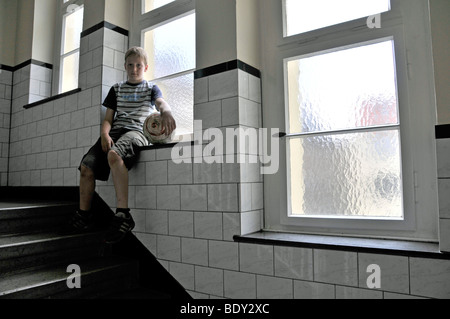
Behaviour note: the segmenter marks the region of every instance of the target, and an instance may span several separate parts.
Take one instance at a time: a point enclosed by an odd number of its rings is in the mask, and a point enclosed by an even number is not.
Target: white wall
[[[220,0],[196,0],[196,20],[197,26],[206,26],[204,27],[197,27],[196,32],[197,41],[196,48],[197,59],[196,62],[197,69],[200,69],[236,59],[237,55],[236,14],[236,0],[230,0],[226,1]]]
[[[54,13],[56,10],[56,0],[35,0],[35,8],[33,26],[33,35],[32,40],[33,44],[32,51],[32,58],[41,62],[53,64],[55,28],[55,17]]]
[[[18,1],[14,0],[2,0],[2,3],[0,7],[0,63],[9,66],[15,66],[15,54],[16,32],[16,27],[17,11]]]

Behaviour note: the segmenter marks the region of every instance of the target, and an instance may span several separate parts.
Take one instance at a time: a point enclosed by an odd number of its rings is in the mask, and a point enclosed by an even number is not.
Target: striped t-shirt
[[[156,112],[156,108],[155,103],[157,99],[163,97],[159,87],[147,81],[144,81],[138,84],[133,84],[125,81],[116,84],[111,88],[103,104],[106,107],[115,111],[115,118],[113,122],[113,129],[123,128],[129,130],[142,132],[144,123],[146,119],[151,113]]]

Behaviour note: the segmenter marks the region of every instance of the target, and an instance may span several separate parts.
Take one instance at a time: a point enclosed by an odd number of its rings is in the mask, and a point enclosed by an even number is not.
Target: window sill
[[[234,242],[295,247],[346,251],[379,254],[395,255],[413,257],[440,259],[445,259],[450,260],[450,254],[444,254],[439,251],[439,245],[436,243],[430,243],[407,241],[379,239],[355,238],[351,237],[331,236],[285,233],[269,231],[261,231],[256,233],[240,236],[234,236]]]

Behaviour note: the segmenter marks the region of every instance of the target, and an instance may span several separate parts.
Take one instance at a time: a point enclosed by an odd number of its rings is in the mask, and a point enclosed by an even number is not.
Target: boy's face
[[[148,65],[145,65],[144,61],[141,57],[131,54],[126,60],[125,64],[125,68],[127,73],[128,81],[135,84],[142,82],[144,79],[144,74],[148,69]]]

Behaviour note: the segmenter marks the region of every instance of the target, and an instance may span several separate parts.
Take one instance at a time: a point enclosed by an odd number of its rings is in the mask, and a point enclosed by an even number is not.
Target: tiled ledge
[[[444,254],[439,251],[439,245],[436,243],[430,243],[406,241],[378,239],[355,238],[349,237],[299,234],[275,232],[271,231],[262,231],[242,236],[234,236],[234,241],[244,243],[251,243],[258,244],[321,249],[346,251],[379,254],[404,256],[425,258],[450,260],[450,254]]]
[[[43,99],[33,103],[29,104],[23,106],[24,109],[29,109],[36,106],[55,100],[66,97],[67,96],[79,93],[81,90],[82,89],[78,88],[67,92],[52,96],[48,98]]]

